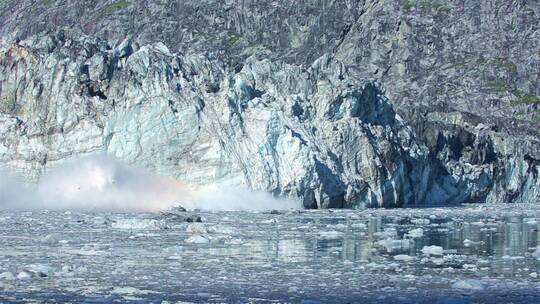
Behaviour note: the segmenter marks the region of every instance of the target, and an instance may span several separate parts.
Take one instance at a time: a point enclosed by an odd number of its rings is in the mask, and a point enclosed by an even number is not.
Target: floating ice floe
[[[119,294],[138,295],[146,295],[150,294],[155,293],[154,291],[146,290],[142,290],[132,287],[116,287],[110,292],[114,294]]]
[[[186,243],[202,244],[206,244],[210,242],[210,241],[208,238],[201,235],[193,235],[186,239],[185,240]]]
[[[161,234],[151,233],[137,233],[137,234],[129,236],[128,238],[132,240],[141,239],[149,238],[154,237],[159,237],[160,235]]]
[[[537,248],[532,254],[531,253],[532,257],[533,257],[540,260],[540,246],[538,247]]]
[[[201,234],[204,233],[208,233],[208,230],[204,224],[198,223],[191,223],[193,224],[189,224],[186,228],[186,232],[191,233],[197,233]]]
[[[470,239],[465,239],[463,242],[464,247],[469,247],[481,244],[481,242],[474,241],[468,240]]]
[[[398,261],[409,262],[415,260],[415,258],[416,257],[407,255],[401,254],[399,255],[393,256],[394,260]]]
[[[54,268],[44,265],[35,264],[31,265],[27,265],[23,270],[18,273],[17,278],[18,279],[42,278],[45,278],[49,276],[54,270]]]
[[[452,288],[457,289],[476,290],[483,290],[485,289],[484,285],[481,281],[473,279],[468,279],[464,280],[459,280],[455,282],[452,284]]]
[[[424,246],[422,250],[421,250],[423,254],[428,255],[440,256],[443,255],[443,248],[439,246]]]
[[[160,229],[162,225],[159,221],[151,219],[142,219],[133,218],[129,219],[119,219],[115,221],[117,222],[112,223],[112,228],[121,229]]]
[[[423,237],[424,233],[424,230],[421,228],[416,228],[418,229],[413,229],[409,231],[406,235],[411,238],[419,238]]]
[[[244,244],[244,241],[241,239],[229,239],[231,240],[227,240],[226,239],[225,244],[230,245],[240,245]]]
[[[520,260],[525,258],[522,256],[515,256],[505,255],[501,257],[503,258],[501,259],[508,260]]]
[[[9,272],[4,272],[0,273],[0,280],[11,280],[15,279],[15,277],[12,273],[8,271]]]
[[[336,230],[343,231],[347,230],[347,225],[343,224],[339,223],[341,224],[329,225],[326,226],[327,228]]]
[[[25,279],[29,279],[33,277],[34,277],[33,273],[32,273],[28,271],[24,270],[18,273],[20,274],[17,275],[17,279],[21,279],[21,280]]]
[[[318,235],[320,238],[327,239],[335,239],[339,238],[343,236],[343,232],[332,230],[334,231],[322,231],[318,233]]]
[[[93,249],[80,248],[82,249],[74,249],[66,250],[65,252],[69,254],[81,256],[98,256],[107,254],[107,252]]]
[[[430,220],[428,219],[422,218],[418,218],[420,219],[413,219],[412,218],[411,223],[418,225],[428,225],[430,224]]]
[[[59,242],[59,241],[56,236],[55,236],[52,234],[47,234],[47,235],[39,239],[39,240],[41,243],[50,244],[55,244]]]
[[[462,265],[463,269],[472,270],[476,270],[477,268],[478,267],[474,264],[464,264]]]
[[[207,230],[211,233],[224,234],[233,234],[237,231],[232,227],[227,225],[219,224],[208,228]]]
[[[373,235],[376,237],[383,239],[395,239],[397,236],[397,231],[395,228],[391,227],[389,228],[384,229],[384,231],[376,232]]]
[[[74,265],[64,265],[63,267],[62,265],[61,271],[55,273],[55,277],[56,275],[61,276],[70,276],[76,273],[85,273],[88,271],[86,267],[82,266],[78,267]]]
[[[478,226],[484,226],[487,224],[482,221],[478,221],[476,222],[472,222],[471,225]]]
[[[356,223],[351,225],[352,228],[361,229],[367,229],[367,225],[364,223]]]
[[[523,220],[526,224],[531,225],[537,225],[538,223],[538,221],[534,218],[524,218]]]
[[[397,240],[389,238],[387,239],[378,241],[377,244],[380,246],[385,248],[387,252],[392,252],[400,250],[405,250],[409,249],[410,245],[410,244],[409,240]]]
[[[183,247],[181,246],[176,245],[174,246],[167,247],[162,249],[162,253],[165,255],[174,255],[181,254],[183,251]]]
[[[47,265],[41,264],[31,264],[25,266],[23,272],[28,272],[30,273],[32,277],[45,277],[49,276],[53,273],[55,272],[56,268]]]

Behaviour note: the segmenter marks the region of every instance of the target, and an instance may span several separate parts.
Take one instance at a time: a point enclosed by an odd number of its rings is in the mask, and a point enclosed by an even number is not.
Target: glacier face
[[[3,139],[0,154],[3,166],[36,179],[47,168],[70,157],[99,152],[114,156],[129,163],[136,163],[160,174],[169,175],[194,184],[231,183],[266,190],[277,196],[299,197],[308,208],[411,205],[425,202],[429,195],[431,169],[427,147],[416,140],[414,134],[382,95],[376,84],[369,83],[360,88],[350,81],[347,70],[341,63],[324,55],[308,69],[280,62],[250,57],[239,72],[225,70],[213,61],[200,56],[177,56],[160,43],[143,46],[135,50],[127,40],[114,47],[103,41],[85,37],[77,39],[62,31],[53,36],[34,37],[2,50],[2,96],[4,103],[11,98],[12,107],[2,114]]]

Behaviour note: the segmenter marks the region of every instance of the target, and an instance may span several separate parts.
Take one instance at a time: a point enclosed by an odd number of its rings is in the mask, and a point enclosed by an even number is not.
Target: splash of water
[[[112,158],[104,156],[94,156],[81,159],[74,159],[46,172],[39,181],[36,190],[17,182],[15,178],[7,174],[0,175],[0,210],[58,210],[107,211],[154,212],[168,209],[180,205],[188,209],[221,210],[259,210],[300,208],[300,202],[283,199],[277,199],[265,192],[255,191],[235,186],[214,184],[201,187],[197,187],[169,178],[155,175],[136,168],[130,167]]]

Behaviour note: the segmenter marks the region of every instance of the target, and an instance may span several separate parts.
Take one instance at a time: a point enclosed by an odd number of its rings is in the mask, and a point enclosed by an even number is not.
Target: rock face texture
[[[438,1],[434,0],[382,1],[112,1],[0,1],[0,167],[20,173],[29,180],[36,180],[46,169],[73,156],[102,152],[162,174],[197,184],[234,183],[268,191],[277,196],[299,197],[307,208],[352,207],[388,207],[476,202],[540,202],[540,78],[540,8],[537,1]]]

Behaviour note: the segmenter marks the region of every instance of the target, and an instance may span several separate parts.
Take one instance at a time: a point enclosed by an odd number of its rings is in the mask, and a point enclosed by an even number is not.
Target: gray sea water
[[[31,303],[35,302],[112,303],[120,302],[159,303],[389,303],[540,303],[540,205],[470,205],[464,207],[442,208],[375,210],[332,210],[269,212],[187,212],[200,216],[203,223],[188,223],[169,216],[145,213],[0,212],[0,303]]]

